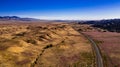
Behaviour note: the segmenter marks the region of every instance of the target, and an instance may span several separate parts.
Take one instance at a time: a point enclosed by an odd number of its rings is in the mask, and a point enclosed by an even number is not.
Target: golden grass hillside
[[[90,67],[94,66],[94,58],[90,43],[89,42],[89,41],[85,39],[82,35],[75,31],[70,25],[63,23],[24,23],[18,23],[10,24],[4,23],[6,24],[0,24],[0,67],[81,67],[87,66]]]

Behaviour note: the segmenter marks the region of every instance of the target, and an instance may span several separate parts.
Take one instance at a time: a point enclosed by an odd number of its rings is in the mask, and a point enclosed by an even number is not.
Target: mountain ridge
[[[29,18],[23,18],[16,16],[0,16],[0,20],[12,20],[25,21],[36,21],[41,19]]]

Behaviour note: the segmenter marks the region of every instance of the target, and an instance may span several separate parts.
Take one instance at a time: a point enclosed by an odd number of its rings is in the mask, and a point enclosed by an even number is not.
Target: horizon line
[[[116,19],[120,19],[120,18],[105,18],[93,19],[72,19],[74,18],[70,19],[56,19],[59,17],[50,19],[50,17],[46,17],[46,19],[44,15],[43,19],[41,15],[41,17],[39,17],[35,16],[37,17],[33,16],[35,17],[25,16],[13,15],[3,15],[1,16],[0,17],[10,16],[8,17],[10,17],[14,16],[22,18],[30,18],[42,20],[64,20],[62,21],[66,20],[70,20],[77,21],[75,20],[82,21],[88,21],[97,20],[95,21],[100,20],[107,20]],[[60,16],[60,18],[61,18],[61,17]]]

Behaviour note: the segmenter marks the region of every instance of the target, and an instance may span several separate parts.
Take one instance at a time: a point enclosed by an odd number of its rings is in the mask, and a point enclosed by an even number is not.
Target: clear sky
[[[14,16],[12,15],[23,17],[30,17],[42,19],[61,19],[78,20],[91,20],[96,19],[94,20],[101,19],[107,19],[120,18],[120,0],[0,0],[0,16]]]

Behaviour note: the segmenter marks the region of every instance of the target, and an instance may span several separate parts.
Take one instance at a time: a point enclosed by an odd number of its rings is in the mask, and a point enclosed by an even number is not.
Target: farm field
[[[69,24],[63,23],[55,23],[57,22],[51,23],[33,22],[31,23],[22,22],[6,23],[4,20],[4,23],[0,23],[0,67],[70,67],[83,67],[87,66],[91,67],[95,66],[95,64],[93,52],[91,46],[91,45],[87,39],[85,38],[79,33],[72,28]]]

